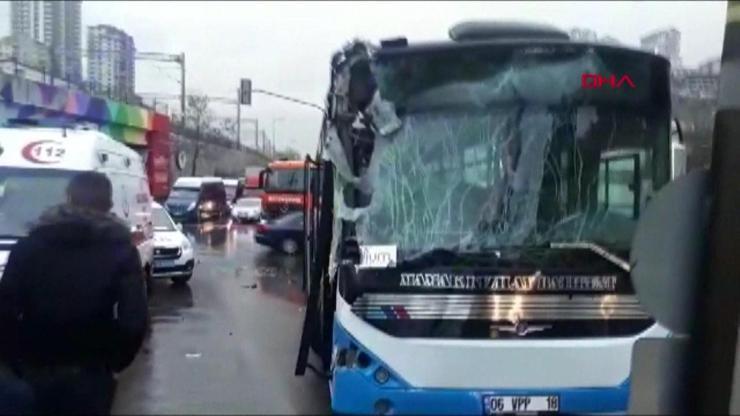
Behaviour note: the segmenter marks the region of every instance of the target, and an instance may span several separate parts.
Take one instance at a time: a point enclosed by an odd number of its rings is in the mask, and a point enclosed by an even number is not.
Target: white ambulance
[[[106,174],[112,183],[113,197],[113,213],[130,225],[133,240],[137,245],[145,274],[149,282],[153,253],[153,230],[151,212],[151,198],[147,176],[142,158],[136,151],[98,131],[79,128],[0,127],[0,270],[4,269],[10,250],[15,242],[29,232],[29,227],[47,208],[65,201],[65,190],[70,179],[77,173],[84,171],[96,171]]]

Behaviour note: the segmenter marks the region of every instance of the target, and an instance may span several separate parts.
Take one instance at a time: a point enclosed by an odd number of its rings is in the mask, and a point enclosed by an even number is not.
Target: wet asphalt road
[[[120,375],[112,412],[118,414],[316,414],[329,412],[328,388],[325,382],[309,372],[303,377],[293,376],[303,317],[304,297],[301,290],[302,259],[277,253],[254,243],[252,226],[227,223],[185,227],[185,231],[197,248],[197,263],[194,275],[189,284],[181,287],[171,285],[168,280],[157,280],[150,302],[152,332],[133,364]]]

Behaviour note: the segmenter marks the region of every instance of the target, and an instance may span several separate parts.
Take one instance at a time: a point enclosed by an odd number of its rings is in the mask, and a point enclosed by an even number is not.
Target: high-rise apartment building
[[[581,28],[575,27],[570,30],[569,33],[571,40],[575,41],[586,42],[593,42],[597,41],[597,36],[596,32],[590,29],[586,28]]]
[[[82,79],[81,46],[81,0],[56,1],[52,0],[11,1],[11,25],[13,37],[20,38],[27,37],[44,44],[50,49],[52,65],[51,72],[55,77],[67,79],[70,83],[80,83]],[[20,41],[19,45],[29,43]],[[23,50],[18,52],[23,55]]]
[[[651,33],[645,36],[640,39],[641,48],[646,51],[666,57],[670,62],[673,69],[677,69],[681,67],[680,48],[681,34],[676,28],[669,28]]]
[[[135,54],[135,47],[133,38],[124,31],[109,25],[88,26],[87,42],[88,46],[88,60],[87,67],[88,81],[92,90],[97,93],[103,94],[115,98],[127,101],[134,98],[135,74],[134,58]]]

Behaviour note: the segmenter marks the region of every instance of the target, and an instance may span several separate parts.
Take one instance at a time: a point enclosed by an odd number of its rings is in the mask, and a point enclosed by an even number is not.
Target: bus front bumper
[[[475,415],[480,416],[485,414],[484,396],[557,396],[559,400],[559,412],[568,414],[581,413],[596,414],[600,413],[617,414],[626,414],[629,394],[629,380],[615,387],[544,389],[498,389],[494,386],[487,390],[419,388],[410,385],[399,377],[394,371],[367,350],[347,333],[342,326],[335,321],[334,326],[334,352],[332,360],[332,379],[330,383],[332,411],[338,414],[374,414]],[[387,380],[381,384],[378,380],[386,380],[384,376],[378,377],[380,370],[380,375],[387,374]],[[356,347],[355,353],[345,354],[352,349]],[[436,364],[419,362],[421,366]],[[347,355],[354,356],[347,361]]]

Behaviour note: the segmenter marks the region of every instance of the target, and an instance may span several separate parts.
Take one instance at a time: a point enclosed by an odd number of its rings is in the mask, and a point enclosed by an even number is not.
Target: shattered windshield
[[[628,249],[640,211],[655,190],[669,180],[668,116],[663,98],[650,89],[650,66],[637,62],[630,67],[618,57],[592,51],[534,54],[494,51],[487,54],[443,54],[387,60],[373,66],[381,97],[395,110],[396,126],[386,135],[377,135],[370,164],[360,181],[341,177],[341,168],[338,181],[356,192],[351,199],[343,189],[339,215],[354,221],[354,229],[360,245],[396,245],[400,256],[442,248],[479,251],[505,247],[535,246],[557,242],[591,242],[622,251]],[[581,76],[585,72],[627,73],[640,88],[583,91]],[[376,131],[394,123],[392,115],[382,120],[376,117]],[[370,194],[366,207],[359,202],[364,194]]]

